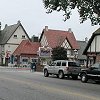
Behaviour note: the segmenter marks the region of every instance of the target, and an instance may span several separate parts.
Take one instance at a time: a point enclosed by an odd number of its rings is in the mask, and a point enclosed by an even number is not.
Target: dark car
[[[93,64],[90,68],[82,69],[80,73],[79,74],[80,78],[81,76],[81,81],[84,83],[88,81],[90,79],[94,80],[96,82],[100,82],[100,62]]]

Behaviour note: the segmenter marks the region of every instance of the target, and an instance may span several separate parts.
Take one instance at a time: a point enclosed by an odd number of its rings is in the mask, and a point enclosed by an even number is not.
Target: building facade
[[[0,30],[0,56],[1,54],[0,58],[0,62],[1,64],[5,64],[8,65],[9,59],[12,54],[21,42],[23,40],[28,40],[26,39],[30,40],[29,36],[28,35],[22,25],[20,21],[18,21],[17,24],[11,25],[9,26],[6,24],[4,29],[2,30]]]
[[[87,45],[83,53],[83,54],[87,56],[87,67],[91,65],[96,62],[100,62],[100,28],[98,29],[94,32],[89,40]]]
[[[86,65],[87,58],[86,55],[83,55],[83,52],[87,44],[87,41],[77,41],[79,45],[78,56],[78,60],[81,66],[83,67],[87,66]]]
[[[67,58],[70,59],[75,60],[73,59],[77,58],[79,47],[78,43],[77,42],[73,33],[73,32],[70,31],[72,30],[68,31],[70,30],[66,31],[58,30],[48,29],[48,26],[45,26],[45,29],[43,29],[42,34],[41,34],[39,42],[40,42],[42,47],[48,47],[52,49],[58,46],[63,47],[66,49],[67,53]]]
[[[13,53],[13,57],[16,58],[15,62],[13,58],[13,60],[14,64],[18,66],[25,66],[28,67],[26,66],[33,62],[37,63],[39,58],[39,55],[38,57],[37,52],[40,46],[40,43],[38,42],[32,42],[28,40],[22,40],[22,41]]]

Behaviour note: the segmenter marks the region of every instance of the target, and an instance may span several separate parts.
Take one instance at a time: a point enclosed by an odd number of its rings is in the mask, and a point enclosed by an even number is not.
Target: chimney
[[[69,33],[72,33],[72,31],[70,27],[68,30]]]
[[[33,35],[31,39],[33,43],[34,42],[38,42],[38,37],[34,35]]]
[[[17,23],[20,23],[21,21],[19,19]]]
[[[45,31],[48,31],[48,26],[45,26]]]

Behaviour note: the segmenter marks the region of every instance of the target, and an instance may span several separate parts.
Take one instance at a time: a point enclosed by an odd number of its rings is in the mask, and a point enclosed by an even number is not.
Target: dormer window
[[[14,38],[17,38],[17,35],[14,35]]]
[[[25,39],[25,35],[22,35],[22,39]]]

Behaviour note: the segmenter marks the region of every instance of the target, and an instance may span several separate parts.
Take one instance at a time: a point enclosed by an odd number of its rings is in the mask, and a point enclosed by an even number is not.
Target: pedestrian
[[[35,71],[36,66],[35,62],[32,62],[31,65],[31,70],[32,72]]]
[[[34,71],[36,71],[36,62],[34,62]]]

